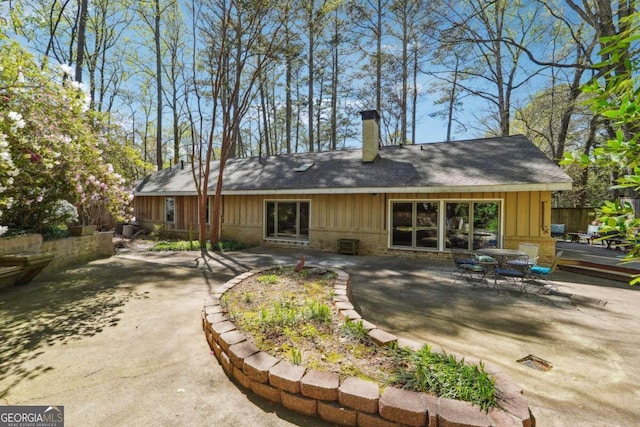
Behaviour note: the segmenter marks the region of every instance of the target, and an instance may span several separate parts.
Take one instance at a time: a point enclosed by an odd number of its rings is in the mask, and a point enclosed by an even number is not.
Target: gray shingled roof
[[[512,136],[439,143],[385,147],[380,150],[379,157],[372,163],[363,163],[361,149],[316,153],[306,153],[255,158],[228,159],[223,182],[223,194],[331,193],[424,192],[434,193],[447,192],[566,190],[571,189],[572,179],[567,175],[524,136]],[[196,194],[190,164],[185,164],[183,168],[176,166],[155,173],[138,182],[135,195],[187,195]],[[213,162],[209,186],[211,194],[215,188],[218,172],[218,162]],[[314,164],[306,172],[295,172],[302,164]]]

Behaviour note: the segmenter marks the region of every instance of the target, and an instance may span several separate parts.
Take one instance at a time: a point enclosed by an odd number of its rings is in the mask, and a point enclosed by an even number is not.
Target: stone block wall
[[[4,255],[25,252],[40,252],[44,240],[40,234],[31,234],[29,235],[0,238],[0,255]]]
[[[75,265],[88,262],[96,259],[107,258],[113,255],[113,232],[101,232],[90,235],[73,237],[48,241],[43,241],[42,236],[38,234],[5,238],[0,239],[0,255],[26,252],[33,253],[50,252],[54,254],[52,261],[40,272],[38,276],[45,276]]]
[[[206,340],[225,373],[248,391],[303,415],[320,418],[331,423],[348,426],[388,426],[469,427],[484,426],[535,427],[535,420],[519,387],[505,374],[485,363],[485,370],[494,377],[501,399],[501,409],[494,408],[485,413],[469,403],[391,387],[381,388],[379,384],[354,377],[348,377],[341,380],[338,373],[321,371],[292,364],[272,356],[258,349],[250,339],[237,330],[223,309],[220,299],[227,291],[251,276],[272,269],[268,267],[242,274],[217,288],[205,303],[202,313],[202,325]],[[341,270],[331,269],[337,276],[334,287],[334,303],[341,317],[354,320],[361,319],[370,336],[377,345],[396,345],[416,349],[421,347],[420,343],[396,337],[361,318],[350,302],[350,283],[348,274]],[[466,363],[481,363],[467,356]]]
[[[41,252],[51,252],[56,254],[51,262],[40,274],[44,276],[63,270],[71,266],[89,262],[96,259],[107,258],[113,256],[113,232],[99,232],[91,235],[72,237],[62,239],[43,242]]]

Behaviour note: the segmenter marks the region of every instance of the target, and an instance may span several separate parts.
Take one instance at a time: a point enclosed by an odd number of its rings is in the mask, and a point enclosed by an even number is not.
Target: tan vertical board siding
[[[528,235],[532,237],[539,237],[541,234],[541,211],[542,207],[541,202],[541,192],[535,191],[537,192],[529,192],[529,218],[530,222],[529,227],[529,231]]]
[[[517,219],[518,193],[504,193],[504,233],[505,237],[517,235]]]

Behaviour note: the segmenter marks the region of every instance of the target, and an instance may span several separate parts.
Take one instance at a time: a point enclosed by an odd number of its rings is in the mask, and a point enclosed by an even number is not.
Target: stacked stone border
[[[221,306],[220,299],[227,291],[248,278],[275,268],[266,267],[241,274],[217,288],[205,302],[202,317],[203,328],[208,344],[226,374],[247,390],[272,402],[303,415],[320,418],[331,423],[347,426],[383,427],[388,426],[471,427],[483,426],[534,427],[535,421],[521,390],[506,374],[485,363],[483,368],[494,377],[499,394],[500,408],[492,408],[486,413],[470,403],[387,386],[382,390],[377,383],[350,376],[341,381],[338,373],[310,369],[284,361],[258,349],[251,340],[237,330]],[[421,348],[421,343],[396,337],[363,319],[351,303],[350,277],[347,273],[339,269],[325,268],[338,275],[335,281],[333,301],[343,319],[362,320],[371,339],[380,346],[397,344],[401,348]],[[480,364],[480,360],[466,357],[465,363]]]

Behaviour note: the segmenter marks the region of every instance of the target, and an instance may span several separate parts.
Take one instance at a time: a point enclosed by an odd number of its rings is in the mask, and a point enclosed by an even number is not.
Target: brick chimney
[[[362,122],[362,148],[363,146],[362,163],[374,162],[378,155],[379,145],[379,122],[380,116],[377,110],[360,111]]]

